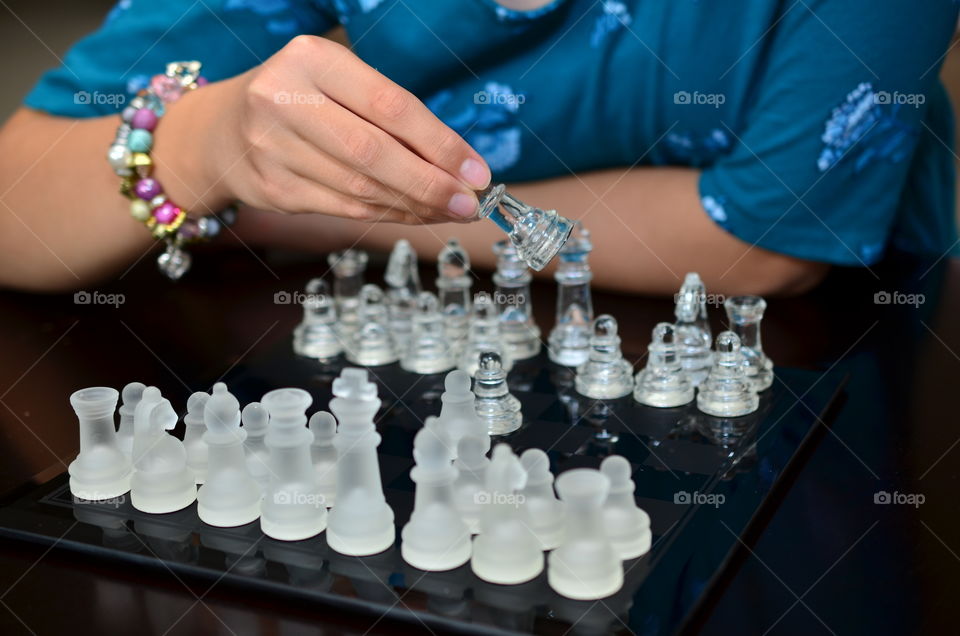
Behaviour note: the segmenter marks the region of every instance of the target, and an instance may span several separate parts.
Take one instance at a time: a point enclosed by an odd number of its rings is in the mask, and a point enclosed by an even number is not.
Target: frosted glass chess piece
[[[478,437],[470,435],[462,437],[457,444],[457,456],[454,465],[458,472],[454,483],[455,503],[464,521],[472,534],[477,534],[480,530],[480,517],[483,506],[486,475],[490,460],[486,457],[486,453],[489,448],[489,436]]]
[[[522,423],[521,402],[510,393],[506,380],[507,374],[502,368],[499,355],[492,352],[481,353],[479,368],[475,376],[474,393],[476,397],[475,410],[489,435],[506,435],[519,429]]]
[[[324,499],[311,458],[311,445],[314,440],[312,432],[305,427],[307,420],[305,412],[313,400],[307,391],[294,388],[281,388],[269,392],[262,397],[262,405],[270,414],[265,442],[269,452],[270,480],[262,502],[260,522],[263,533],[275,539],[287,541],[298,541],[317,535],[325,529],[327,524],[327,512]]]
[[[472,284],[469,255],[462,247],[456,238],[450,238],[439,254],[437,260],[438,276],[436,280],[439,306],[444,318],[444,325],[447,338],[457,356],[465,343],[469,328],[470,310],[470,291]]]
[[[766,307],[764,299],[758,296],[738,296],[726,299],[725,307],[731,329],[740,339],[742,352],[745,362],[745,370],[749,380],[756,391],[763,391],[771,386],[774,378],[773,363],[764,353],[761,340],[761,323]]]
[[[499,314],[501,336],[508,353],[513,360],[523,360],[537,355],[541,349],[540,331],[533,319],[530,297],[530,282],[532,277],[525,263],[520,257],[516,248],[507,241],[499,241],[493,247],[497,260],[497,269],[492,277],[497,287],[494,298]]]
[[[578,393],[587,397],[597,399],[615,399],[629,394],[633,388],[633,378],[632,367],[622,356],[617,322],[612,316],[605,314],[594,319],[591,327],[590,352],[588,360],[577,368],[575,386]]]
[[[705,379],[712,363],[711,341],[712,337],[707,314],[707,299],[705,286],[697,273],[687,273],[681,288],[676,297],[675,313],[676,321],[676,338],[678,343],[681,362],[695,388]]]
[[[75,391],[69,399],[79,421],[80,452],[68,467],[70,492],[75,497],[87,500],[99,500],[116,498],[129,491],[132,471],[131,459],[120,447],[115,430],[114,415],[119,396],[118,391],[108,387],[92,387]]]
[[[317,411],[310,418],[308,426],[314,437],[311,447],[311,454],[313,466],[317,476],[319,490],[324,496],[326,507],[330,508],[334,505],[336,496],[337,453],[334,443],[336,431],[336,421],[331,413],[324,411]]]
[[[359,320],[359,327],[348,346],[346,356],[350,362],[363,366],[381,366],[397,361],[398,355],[390,330],[388,313],[384,295],[381,289],[375,285],[369,284],[363,286],[360,293]]]
[[[527,474],[526,483],[521,492],[520,508],[522,519],[538,540],[543,550],[551,550],[559,546],[563,537],[565,520],[563,503],[557,499],[553,488],[554,478],[550,470],[549,458],[543,450],[536,448],[529,448],[521,454],[520,461]]]
[[[480,579],[492,583],[511,585],[531,580],[542,572],[544,563],[543,554],[539,542],[520,517],[517,492],[525,486],[526,474],[519,460],[507,444],[499,444],[493,448],[491,463],[488,467],[480,521],[481,529],[474,541],[471,569]]]
[[[603,505],[610,487],[609,479],[598,470],[583,468],[576,468],[560,474],[556,481],[556,489],[566,508],[566,518],[564,538],[560,546],[550,554],[547,573],[549,586],[562,596],[576,600],[594,600],[607,597],[621,589],[624,579],[624,573],[622,561],[606,535],[604,526]]]
[[[183,417],[185,428],[183,442],[187,455],[187,464],[193,473],[197,485],[203,484],[206,476],[208,460],[208,449],[202,438],[206,431],[204,420],[204,410],[210,394],[203,392],[195,392],[187,400],[187,412]]]
[[[490,219],[503,231],[507,234],[510,241],[517,249],[521,258],[528,266],[537,271],[542,270],[554,257],[569,237],[573,225],[571,221],[559,215],[553,210],[542,210],[528,205],[517,199],[507,192],[503,184],[493,186],[483,193],[479,206],[478,217]]]
[[[420,284],[416,253],[406,239],[399,239],[395,243],[390,255],[384,278],[388,288],[387,299],[390,329],[396,343],[407,343],[411,332],[419,295],[422,290]]]
[[[177,423],[178,417],[168,400],[164,399],[157,387],[146,387],[135,413],[135,433],[133,451],[134,472],[131,479],[131,503],[135,509],[152,514],[164,514],[183,509],[192,504],[197,498],[197,489],[194,475],[187,465],[187,452],[182,442],[168,433]]]
[[[697,399],[697,407],[704,413],[718,417],[736,417],[746,415],[757,410],[759,403],[759,398],[746,375],[739,338],[732,331],[725,331],[718,335],[716,342],[716,352],[715,361],[706,380],[699,388]]]
[[[478,415],[476,407],[476,396],[471,390],[471,379],[464,371],[454,370],[447,374],[444,381],[445,390],[440,397],[442,404],[440,413],[436,420],[431,422],[430,426],[441,432],[439,437],[448,450],[450,460],[455,458],[459,441],[462,437],[471,435],[486,440],[485,452],[491,448],[486,424]]]
[[[460,353],[458,367],[472,376],[476,374],[479,364],[480,355],[485,352],[493,352],[500,354],[503,370],[508,371],[513,367],[513,360],[510,356],[501,336],[499,315],[488,292],[480,292],[475,296],[470,319],[467,339]]]
[[[375,429],[373,420],[381,403],[377,396],[376,385],[368,381],[367,373],[364,369],[345,368],[333,384],[334,399],[330,400],[330,407],[339,422],[339,427],[334,442],[338,455],[336,504],[329,513],[327,535],[328,547],[339,553],[352,556],[372,555],[383,551],[393,545],[395,537],[394,514],[384,497],[376,449],[382,439]]]
[[[265,491],[271,478],[271,471],[269,463],[269,450],[265,443],[265,438],[268,432],[269,413],[260,402],[251,402],[244,407],[241,414],[241,419],[245,436],[243,444],[247,468],[250,475],[260,487],[261,491]]]
[[[363,285],[364,275],[368,260],[368,253],[357,249],[350,248],[328,254],[328,264],[334,275],[333,293],[338,317],[337,328],[338,332],[345,341],[350,338],[359,326],[359,294]]]
[[[636,558],[648,552],[651,546],[650,516],[637,506],[634,495],[635,485],[631,478],[631,466],[627,459],[618,455],[606,457],[601,463],[600,470],[610,481],[610,489],[603,507],[603,518],[607,535],[614,549],[623,561]]]
[[[648,349],[649,354],[645,368],[637,373],[633,399],[642,404],[663,408],[677,407],[691,402],[695,396],[695,390],[680,361],[677,350],[675,325],[664,322],[656,325],[652,333],[652,339]]]
[[[216,383],[204,411],[204,420],[207,428],[204,439],[208,447],[208,469],[206,481],[200,488],[197,496],[199,517],[204,523],[219,527],[232,527],[254,522],[260,516],[261,488],[249,473],[243,445],[247,432],[241,428],[241,417],[239,403],[223,383]]]
[[[549,334],[548,351],[550,360],[564,366],[575,367],[585,362],[589,356],[590,327],[593,317],[592,297],[590,284],[593,276],[588,263],[588,258],[592,248],[589,231],[578,221],[574,225],[572,234],[559,253],[559,265],[554,275],[558,288],[555,325]]]
[[[423,375],[439,373],[449,370],[455,366],[455,361],[451,347],[445,336],[443,317],[438,308],[436,296],[429,292],[422,292],[418,298],[417,309],[413,319],[413,329],[400,363],[404,370]]]
[[[337,319],[336,306],[325,281],[320,278],[314,278],[307,283],[302,303],[304,314],[303,320],[294,330],[293,347],[296,354],[323,361],[331,360],[343,351],[342,341],[336,329]]]
[[[128,456],[132,456],[134,433],[134,420],[135,410],[142,396],[145,385],[139,382],[131,382],[124,386],[121,392],[121,405],[118,410],[120,416],[118,428],[116,433],[119,446]]]
[[[416,485],[414,508],[409,521],[402,529],[401,555],[407,563],[422,570],[433,571],[444,571],[456,568],[468,561],[471,553],[471,536],[454,503],[453,485],[458,472],[450,463],[448,450],[438,438],[426,429],[422,429],[415,435],[413,453],[416,464],[410,472],[410,478]]]

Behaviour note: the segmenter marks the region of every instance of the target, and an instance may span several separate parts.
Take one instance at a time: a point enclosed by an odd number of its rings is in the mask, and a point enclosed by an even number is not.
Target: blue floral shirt
[[[745,242],[797,257],[847,265],[874,264],[891,246],[939,256],[951,251],[958,239],[954,211],[951,107],[937,74],[958,18],[956,0],[870,3],[858,0],[554,0],[534,11],[512,11],[488,0],[120,0],[101,28],[74,45],[61,66],[46,73],[25,100],[28,106],[61,116],[86,117],[116,113],[120,95],[138,90],[170,60],[199,59],[211,81],[235,75],[263,61],[298,33],[322,34],[339,23],[345,27],[358,56],[413,93],[487,158],[497,180],[512,182],[547,178],[605,168],[676,165],[702,169],[699,187],[703,209],[715,223]],[[634,215],[644,215],[644,192],[637,191]]]

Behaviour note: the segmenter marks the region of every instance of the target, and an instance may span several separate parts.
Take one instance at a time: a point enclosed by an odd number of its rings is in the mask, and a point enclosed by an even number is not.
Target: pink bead
[[[202,87],[208,85],[209,81],[205,77],[201,76],[195,80],[197,87]]]
[[[155,208],[152,213],[157,222],[163,225],[169,224],[176,219],[180,212],[180,209],[174,204],[169,201],[166,201]]]
[[[162,193],[162,187],[159,182],[152,178],[147,177],[139,180],[135,185],[134,190],[137,196],[144,200],[149,201],[158,195]]]
[[[131,122],[131,126],[135,129],[142,129],[153,132],[158,122],[157,114],[152,110],[148,108],[141,108],[134,113]]]
[[[160,74],[154,76],[151,80],[151,88],[156,95],[165,103],[169,103],[177,101],[183,93],[183,88],[179,81],[175,78]]]

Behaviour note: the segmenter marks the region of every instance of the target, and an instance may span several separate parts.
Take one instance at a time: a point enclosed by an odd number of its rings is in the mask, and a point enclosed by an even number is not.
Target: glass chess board
[[[296,603],[310,603],[435,630],[468,633],[611,633],[666,634],[685,631],[700,620],[721,591],[733,560],[764,524],[829,417],[846,380],[841,374],[778,368],[774,387],[763,393],[758,413],[727,421],[703,415],[693,406],[660,410],[635,403],[630,396],[614,401],[591,400],[575,394],[572,371],[552,364],[542,355],[516,364],[509,377],[511,389],[523,404],[524,427],[503,439],[518,452],[534,446],[547,450],[554,475],[573,467],[597,467],[606,454],[622,454],[632,463],[637,502],[651,516],[653,547],[645,556],[625,562],[625,584],[620,592],[599,602],[572,601],[559,596],[547,586],[545,572],[530,582],[512,587],[487,583],[474,576],[468,564],[449,572],[427,573],[408,566],[399,555],[399,531],[413,509],[414,485],[409,476],[413,438],[426,416],[438,414],[444,375],[419,376],[402,371],[397,364],[370,370],[383,403],[376,422],[383,441],[378,450],[385,495],[396,514],[398,542],[386,552],[368,557],[346,557],[327,548],[325,534],[300,542],[280,542],[262,535],[258,522],[230,529],[204,525],[197,517],[196,504],[176,513],[152,516],[132,509],[127,496],[110,503],[73,502],[65,473],[0,507],[0,535],[112,560],[263,592]],[[294,356],[286,344],[233,369],[225,380],[242,404],[258,400],[266,391],[283,386],[305,387],[315,398],[310,411],[326,407],[342,364],[323,365]]]

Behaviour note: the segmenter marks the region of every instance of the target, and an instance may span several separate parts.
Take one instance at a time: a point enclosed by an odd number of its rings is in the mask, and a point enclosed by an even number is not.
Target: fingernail
[[[456,193],[450,200],[447,207],[454,215],[465,218],[473,216],[477,213],[478,201],[475,196],[460,193]]]
[[[490,183],[491,177],[490,171],[483,163],[471,158],[464,161],[460,168],[460,173],[465,182],[469,185],[477,189],[485,188]]]

